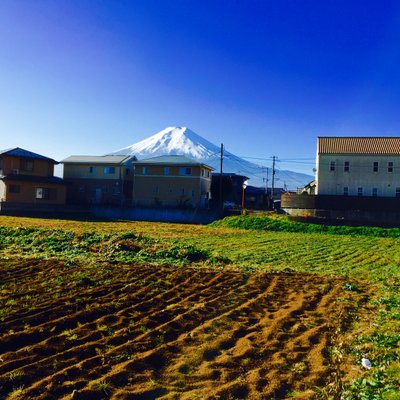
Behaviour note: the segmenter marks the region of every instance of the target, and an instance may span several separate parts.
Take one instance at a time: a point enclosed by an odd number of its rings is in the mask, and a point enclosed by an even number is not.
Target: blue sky
[[[168,126],[186,126],[215,144],[223,143],[235,155],[267,159],[258,163],[270,164],[269,157],[276,154],[281,160],[279,168],[312,173],[317,136],[400,136],[400,1],[345,1],[193,0],[96,0],[0,0],[0,148],[22,147],[59,160],[73,154],[103,154],[137,142]]]

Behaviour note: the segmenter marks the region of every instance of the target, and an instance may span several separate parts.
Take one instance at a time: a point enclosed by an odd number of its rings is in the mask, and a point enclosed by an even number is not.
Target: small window
[[[195,194],[195,192],[193,189],[189,191],[190,198],[191,196],[193,198]]]
[[[363,188],[362,187],[358,187],[357,195],[359,196],[363,196]]]
[[[372,195],[373,197],[377,197],[378,191],[378,189],[377,188],[373,188],[372,191]]]
[[[391,173],[393,172],[393,164],[394,166],[393,162],[388,162],[388,172]]]
[[[350,168],[350,163],[349,161],[345,161],[344,164],[344,172],[349,172]]]
[[[348,187],[344,187],[343,190],[343,194],[344,196],[348,196],[348,191],[349,193]]]
[[[97,170],[98,169],[94,166],[90,166],[89,169],[89,173],[92,174],[96,174]]]
[[[9,186],[9,192],[12,193],[20,193],[20,185],[12,184],[10,185]]]
[[[201,169],[201,176],[204,177],[205,175],[205,170],[203,169]]]
[[[164,175],[170,175],[170,167],[164,167]]]
[[[378,172],[379,163],[377,162],[373,162],[373,172]]]
[[[131,170],[128,168],[126,168],[126,175],[130,175],[131,174]]]
[[[331,161],[330,164],[330,171],[335,171],[336,169],[336,163],[335,161]]]
[[[36,188],[36,199],[49,199],[49,189],[47,188]]]
[[[180,188],[178,192],[180,196],[184,196],[185,192],[185,191],[182,187],[181,190]]]
[[[149,174],[149,168],[147,167],[142,167],[142,174],[145,175]]]
[[[115,167],[104,167],[104,174],[115,174]]]
[[[153,186],[152,188],[152,192],[153,194],[157,194],[158,192],[158,186]]]
[[[396,197],[400,197],[400,187],[397,187],[396,190]]]
[[[23,171],[32,172],[34,168],[32,167],[34,167],[33,163],[34,164],[33,160],[29,159],[21,159],[20,164],[20,169]]]
[[[210,175],[210,171],[207,171],[207,176],[209,179]]]
[[[192,169],[189,167],[182,167],[184,168],[180,168],[180,175],[191,175],[192,173]]]

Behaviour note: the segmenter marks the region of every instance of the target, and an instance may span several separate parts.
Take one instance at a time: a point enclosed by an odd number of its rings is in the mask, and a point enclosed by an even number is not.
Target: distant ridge
[[[202,137],[187,127],[169,127],[141,141],[121,149],[108,153],[111,155],[135,155],[139,160],[164,155],[181,155],[198,160],[212,166],[217,173],[219,172],[220,154],[220,148]],[[250,178],[249,184],[255,186],[265,186],[263,179],[266,175],[267,168],[245,160],[227,151],[224,151],[223,168],[223,172],[235,173],[244,175]],[[304,174],[291,171],[277,170],[275,175],[276,179],[275,187],[283,187],[284,183],[288,189],[293,189],[305,185],[315,178],[310,175]],[[268,168],[269,177],[271,177],[271,170]]]

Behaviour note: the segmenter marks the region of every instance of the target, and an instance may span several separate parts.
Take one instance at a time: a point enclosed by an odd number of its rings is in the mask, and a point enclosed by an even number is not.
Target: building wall
[[[205,207],[207,204],[211,187],[211,170],[200,166],[178,166],[135,164],[135,166],[133,205],[137,206],[194,207]],[[183,168],[191,168],[191,174],[185,175]]]
[[[2,175],[17,174],[33,176],[44,176],[46,177],[54,175],[54,166],[53,162],[37,159],[16,157],[12,157],[6,155],[1,157],[2,159]],[[32,165],[32,169],[30,168]],[[29,165],[28,167],[27,162]]]
[[[343,195],[347,186],[349,196],[359,196],[359,187],[362,191],[362,196],[373,196],[373,189],[375,188],[377,197],[396,197],[396,188],[398,197],[400,194],[400,155],[349,155],[321,154],[317,156],[317,185],[316,194],[321,195]],[[393,162],[393,172],[388,172],[388,163]],[[347,173],[344,169],[346,160],[349,162],[349,170]],[[331,162],[335,162],[335,170],[331,172]],[[378,162],[378,171],[374,171],[374,163]]]
[[[1,188],[4,184],[5,189],[3,192],[3,196],[0,196],[4,201],[12,203],[50,204],[65,204],[66,200],[66,192],[65,185],[57,184],[44,183],[24,181],[8,181],[6,182],[1,182],[0,187],[0,194],[2,190]],[[45,189],[45,191],[40,191],[41,195],[38,195],[38,189]]]
[[[133,185],[131,180],[105,179],[67,179],[67,203],[77,205],[99,204],[112,205],[130,205],[133,192]]]
[[[64,179],[91,179],[104,180],[127,179],[132,179],[133,170],[133,166],[129,165],[116,165],[94,164],[64,164]],[[114,168],[114,172],[110,173],[110,168]]]
[[[5,184],[1,179],[0,182],[0,201],[5,201],[6,192],[6,188]]]
[[[151,176],[135,175],[133,201],[135,206],[155,206],[178,207],[182,206],[201,207],[205,207],[210,189],[211,180],[198,177],[162,176]]]
[[[85,205],[92,204],[117,205],[131,205],[133,190],[133,173],[134,169],[131,160],[126,163],[114,165],[97,163],[89,164],[64,164],[64,179],[67,184],[67,203],[76,205],[79,204]]]

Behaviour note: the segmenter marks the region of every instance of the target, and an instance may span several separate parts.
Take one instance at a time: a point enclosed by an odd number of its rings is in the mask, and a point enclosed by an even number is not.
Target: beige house
[[[133,156],[125,156],[110,155],[106,156],[71,156],[61,161],[64,166],[63,176],[67,185],[67,202],[70,204],[77,204],[86,205],[90,204],[105,205],[131,205],[133,189],[133,173],[134,171],[133,162],[137,159]]]
[[[400,137],[319,137],[317,147],[317,162],[316,195],[364,196],[383,197],[400,197]]]
[[[0,210],[2,205],[8,206],[12,205],[24,207],[31,205],[65,205],[66,197],[65,185],[62,179],[54,176],[54,165],[59,163],[52,159],[17,147],[16,148],[0,151]]]
[[[134,184],[133,205],[138,206],[181,207],[204,208],[208,206],[208,202],[210,198],[211,180],[212,167],[184,156],[176,155],[155,157],[144,160],[138,161],[134,163]]]

